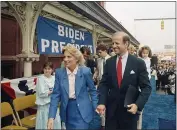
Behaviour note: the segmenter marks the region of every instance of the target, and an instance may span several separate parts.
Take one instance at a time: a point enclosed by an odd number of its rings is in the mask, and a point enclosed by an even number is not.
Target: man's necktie
[[[118,85],[120,89],[122,78],[122,57],[120,55],[118,62],[117,67],[117,71]]]

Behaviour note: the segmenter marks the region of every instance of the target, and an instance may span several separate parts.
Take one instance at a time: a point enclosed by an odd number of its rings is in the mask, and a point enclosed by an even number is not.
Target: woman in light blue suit
[[[93,82],[92,75],[90,69],[84,66],[84,60],[83,56],[80,51],[73,46],[72,45],[70,46],[66,46],[63,50],[65,67],[56,70],[55,75],[55,83],[53,92],[51,96],[51,100],[49,112],[48,129],[53,129],[54,120],[56,116],[57,109],[59,102],[61,102],[60,109],[60,114],[61,120],[65,123],[66,127],[66,129],[87,129],[89,128],[89,124],[93,118],[93,115],[96,109],[98,100],[96,89]]]

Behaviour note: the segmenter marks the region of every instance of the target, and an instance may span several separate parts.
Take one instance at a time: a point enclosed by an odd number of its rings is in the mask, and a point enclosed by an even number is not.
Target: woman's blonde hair
[[[81,66],[84,66],[85,64],[85,60],[82,54],[75,46],[71,45],[68,45],[64,47],[62,51],[63,55],[66,50],[68,52],[78,60],[78,64]]]
[[[131,44],[130,44],[128,48],[128,50],[133,50],[131,49],[136,50],[136,48]]]

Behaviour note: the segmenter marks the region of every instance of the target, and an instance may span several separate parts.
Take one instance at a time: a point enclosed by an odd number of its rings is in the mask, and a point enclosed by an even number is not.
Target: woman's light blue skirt
[[[45,104],[47,105],[38,105],[36,119],[36,125],[35,129],[39,129],[37,130],[41,129],[39,130],[47,129],[48,116],[49,112],[49,108],[50,104]],[[57,111],[56,117],[54,121],[54,129],[61,129],[61,120],[59,114],[59,108]]]

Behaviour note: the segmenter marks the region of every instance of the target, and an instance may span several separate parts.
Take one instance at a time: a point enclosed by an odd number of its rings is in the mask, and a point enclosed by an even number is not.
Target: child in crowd
[[[44,64],[43,69],[44,74],[39,76],[37,81],[36,90],[36,103],[38,108],[37,109],[36,123],[36,127],[34,128],[42,130],[47,129],[47,125],[48,117],[50,102],[50,96],[53,90],[55,78],[54,77],[52,74],[53,72],[53,64],[50,62],[48,62]],[[59,111],[57,111],[56,117],[54,123],[54,129],[61,129],[61,122],[59,114]]]
[[[148,77],[149,75],[149,79],[151,79],[151,60],[150,59],[152,55],[151,49],[147,46],[143,46],[139,51],[139,55],[145,62],[148,74],[149,74]]]

